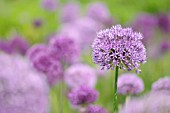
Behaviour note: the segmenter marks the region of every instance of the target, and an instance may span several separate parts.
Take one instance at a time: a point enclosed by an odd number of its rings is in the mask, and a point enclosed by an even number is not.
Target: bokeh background
[[[15,35],[22,37],[27,40],[30,46],[39,43],[47,43],[49,37],[56,33],[60,31],[63,25],[66,24],[62,20],[62,10],[65,5],[70,3],[74,4],[75,3],[79,5],[79,13],[80,18],[87,16],[87,12],[91,4],[97,3],[101,3],[106,5],[108,9],[109,13],[112,18],[113,22],[106,25],[103,28],[109,27],[115,24],[120,24],[124,26],[129,26],[144,34],[144,43],[147,49],[147,63],[141,66],[142,73],[138,75],[144,80],[145,85],[145,89],[143,93],[150,91],[152,83],[162,77],[166,76],[170,76],[170,14],[170,10],[169,3],[170,5],[170,0],[105,0],[101,1],[97,0],[56,0],[56,6],[55,10],[51,11],[42,7],[42,0],[0,0],[0,40],[8,40],[12,39]],[[96,88],[100,93],[99,99],[96,103],[102,106],[109,111],[113,110],[112,109],[112,89],[111,91],[112,76],[114,75],[114,71],[107,71],[106,76],[99,77],[96,86]],[[93,67],[97,66],[93,62],[91,56],[91,46],[87,45],[88,50],[84,51],[81,55],[81,62],[88,64]],[[51,102],[51,113],[57,113],[58,105],[56,94],[57,87],[53,87],[50,94]],[[63,102],[64,106],[64,113],[75,113],[74,108],[73,110],[65,95]],[[124,102],[125,96],[119,95],[118,99],[120,104]],[[124,73],[124,71],[120,71],[120,73]]]

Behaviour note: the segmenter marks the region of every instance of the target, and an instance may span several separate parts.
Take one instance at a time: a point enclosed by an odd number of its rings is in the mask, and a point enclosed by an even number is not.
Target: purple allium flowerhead
[[[58,3],[58,0],[42,0],[41,2],[43,3],[41,3],[43,8],[46,10],[51,11],[55,11],[57,7]]]
[[[157,92],[162,92],[169,93],[170,95],[170,77],[165,77],[163,78],[162,78],[157,81],[153,83],[152,87],[152,91]]]
[[[2,54],[1,52],[0,57],[0,106],[0,113],[48,113],[49,107],[49,99],[48,95],[49,93],[49,89],[46,80],[44,79],[44,75],[43,75],[32,68],[29,64],[29,62],[20,56]]]
[[[170,41],[166,39],[164,40],[160,43],[160,52],[163,53],[170,51]]]
[[[134,95],[137,94],[141,93],[144,89],[144,84],[141,78],[139,78],[136,74],[130,73],[127,73],[120,75],[118,79],[118,93],[121,94],[125,95],[132,94]]]
[[[121,25],[115,25],[109,29],[103,30],[97,33],[97,36],[94,41],[92,47],[92,56],[94,63],[98,64],[103,67],[101,68],[104,69],[113,69],[117,66],[122,69],[125,70],[127,69],[129,71],[135,69],[139,74],[140,70],[139,68],[140,64],[141,63],[145,63],[146,61],[146,50],[142,42],[141,41],[143,38],[142,34],[137,32],[135,32],[130,28],[122,28]]]
[[[150,93],[152,94],[146,95],[143,97],[133,99],[127,103],[119,113],[170,113],[170,96],[168,95],[157,93],[159,94],[155,93]]]
[[[13,51],[9,42],[10,41],[4,40],[0,40],[0,51],[2,51],[6,53],[11,54]]]
[[[162,30],[167,33],[169,33],[170,31],[170,16],[167,14],[160,14],[158,17],[158,25],[161,29]]]
[[[105,109],[98,105],[90,105],[89,107],[88,105],[87,113],[108,113]]]
[[[42,26],[43,22],[41,19],[35,19],[33,22],[33,26],[36,28],[38,28]]]
[[[64,78],[65,76],[65,81],[67,85],[71,88],[75,88],[81,86],[81,85],[85,85],[89,87],[94,87],[96,83],[97,79],[97,77],[95,73],[95,70],[89,66],[85,64],[75,64],[71,66],[66,70],[65,74]]]
[[[153,36],[155,32],[155,29],[157,25],[157,21],[158,22],[156,17],[152,15],[148,14],[145,14],[141,15],[137,16],[137,17],[132,24],[132,25],[134,29],[140,31],[142,33],[144,37],[143,41],[146,43],[149,41],[147,40],[150,40]]]
[[[9,41],[11,46],[11,47],[13,51],[13,52],[17,52],[23,55],[25,55],[30,45],[28,41],[20,36],[15,36]]]
[[[59,58],[59,60],[61,60],[67,63],[72,63],[76,62],[80,55],[80,49],[79,44],[77,44],[75,40],[72,38],[66,35],[57,35],[52,38],[51,39],[49,43],[50,49],[50,54],[54,57]]]
[[[94,89],[91,88],[87,86],[82,86],[78,87],[72,90],[68,95],[68,97],[72,105],[80,105],[89,104],[95,102],[98,98],[98,92]]]
[[[66,5],[62,7],[61,14],[61,16],[62,22],[66,23],[70,23],[76,21],[79,17],[80,12],[80,8],[78,3],[70,3],[66,4]]]
[[[112,25],[113,23],[113,21],[111,21],[112,19],[107,7],[104,3],[92,3],[94,4],[90,4],[89,9],[88,7],[87,15],[93,19],[105,25],[105,24],[109,24]]]

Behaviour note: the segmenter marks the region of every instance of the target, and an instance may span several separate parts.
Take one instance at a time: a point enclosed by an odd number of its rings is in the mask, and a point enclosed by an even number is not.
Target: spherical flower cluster
[[[57,0],[42,0],[42,6],[45,10],[52,11],[56,10],[58,2]]]
[[[33,26],[36,28],[38,28],[42,26],[43,24],[43,23],[42,19],[35,19],[33,22]]]
[[[48,99],[49,90],[48,86],[44,78],[44,76],[33,69],[26,60],[19,56],[15,56],[11,55],[12,56],[6,55],[1,53],[0,56],[0,104],[0,113],[48,113],[49,103],[49,97]]]
[[[170,41],[166,39],[165,39],[160,43],[159,47],[160,45],[159,49],[160,47],[160,54],[165,53],[170,51]]]
[[[68,95],[69,101],[70,99],[71,104],[75,105],[79,105],[88,104],[92,103],[96,101],[98,97],[98,92],[95,90],[89,87],[85,86],[81,86],[79,87],[78,87],[72,90]]]
[[[84,64],[75,64],[73,65],[66,70],[64,78],[65,78],[65,81],[68,86],[68,87],[73,88],[78,87],[82,85],[85,85],[90,87],[94,87],[96,83],[97,79],[97,77],[95,73],[95,70],[89,66]]]
[[[111,21],[112,19],[108,10],[107,6],[104,5],[106,4],[100,3],[93,3],[95,4],[91,4],[88,8],[87,15],[98,22],[102,23],[103,24],[107,24],[105,25],[110,24],[111,25],[113,21]]]
[[[170,15],[166,14],[162,14],[158,15],[158,24],[162,31],[163,31],[167,33],[169,33],[170,31]]]
[[[152,87],[152,91],[161,92],[166,92],[170,94],[170,77],[166,77],[162,78],[157,81],[153,83]]]
[[[2,51],[6,53],[11,54],[12,53],[12,49],[8,41],[4,40],[0,40],[0,51]]]
[[[76,41],[72,39],[72,38],[65,35],[57,35],[55,36],[51,39],[49,45],[50,43],[50,51],[51,55],[59,59],[60,60],[62,60],[68,63],[70,63],[74,62],[78,59],[80,54],[80,50],[79,46],[76,42]]]
[[[132,94],[137,94],[141,93],[144,89],[144,84],[141,78],[140,79],[137,75],[129,73],[125,73],[127,74],[123,74],[119,76],[118,81],[118,93],[121,94],[125,95]]]
[[[141,41],[143,38],[142,34],[137,32],[135,32],[130,28],[122,28],[121,25],[117,25],[115,26],[114,26],[109,29],[103,30],[97,33],[97,39],[96,37],[92,46],[92,56],[94,63],[98,64],[103,67],[101,68],[113,69],[117,66],[124,70],[126,69],[129,71],[135,69],[136,69],[137,72],[140,72],[139,68],[140,64],[141,63],[145,63],[146,61],[146,50],[142,42]]]
[[[87,113],[108,113],[105,109],[97,105],[90,105],[87,110]]]
[[[70,4],[66,4],[65,7],[64,5],[61,11],[61,18],[64,23],[68,23],[73,22],[78,19],[80,11],[79,4],[73,3],[68,3]]]
[[[63,75],[63,71],[62,66],[58,59],[56,59],[52,56],[50,54],[48,46],[41,44],[37,45],[36,45],[30,48],[27,54],[28,58],[31,60],[32,64],[35,68],[41,72],[45,73],[46,76],[49,84],[52,85],[54,85],[58,80],[62,79]]]
[[[170,96],[168,95],[151,93],[151,94],[145,96],[141,98],[131,100],[128,104],[125,105],[127,106],[124,106],[120,113],[170,113]]]

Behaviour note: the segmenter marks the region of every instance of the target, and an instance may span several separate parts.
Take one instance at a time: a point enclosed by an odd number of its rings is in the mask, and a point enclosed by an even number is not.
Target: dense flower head
[[[152,91],[161,92],[166,92],[170,94],[170,77],[166,77],[162,78],[157,81],[153,83],[152,87]]]
[[[48,113],[49,103],[49,97],[48,99],[49,90],[48,86],[43,74],[39,73],[30,66],[28,61],[20,56],[12,55],[8,55],[1,53],[0,56],[0,83],[0,113]]]
[[[90,6],[88,8],[87,15],[93,19],[103,24],[109,24],[107,23],[112,21],[110,20],[112,20],[109,12],[107,6],[106,7],[104,3],[92,3],[94,4],[90,4]]]
[[[125,95],[132,94],[137,94],[141,93],[144,89],[144,84],[141,78],[140,79],[137,75],[130,73],[126,73],[121,75],[120,75],[118,79],[118,93],[121,94]]]
[[[80,10],[79,4],[75,3],[70,3],[66,4],[66,5],[62,7],[61,14],[61,16],[62,22],[67,23],[73,22],[77,20],[79,18]]]
[[[94,87],[96,83],[97,79],[97,77],[95,73],[95,70],[89,66],[85,64],[75,64],[71,66],[70,66],[66,71],[64,76],[66,84],[69,86],[67,87],[73,88],[78,87],[82,85],[85,85],[90,87]]]
[[[165,53],[170,51],[170,41],[166,39],[165,39],[160,43],[159,47],[160,45],[160,53]]]
[[[12,49],[8,41],[6,40],[0,40],[0,51],[2,51],[6,53],[11,54],[12,53]]]
[[[140,72],[139,65],[140,67],[140,63],[145,63],[146,61],[146,51],[144,46],[142,42],[141,41],[143,38],[142,34],[137,32],[135,32],[130,28],[122,28],[121,25],[115,25],[109,29],[103,30],[97,33],[97,36],[94,41],[92,47],[92,56],[94,63],[98,64],[103,67],[101,68],[104,69],[113,69],[117,66],[124,70],[128,69],[127,70],[129,71],[135,69],[136,69],[137,72]]]
[[[42,3],[41,4],[44,9],[50,11],[55,11],[57,7],[58,1],[59,0],[42,0]]]
[[[92,103],[96,101],[98,97],[98,92],[95,90],[89,87],[85,86],[81,86],[79,87],[78,87],[72,90],[68,95],[69,101],[70,99],[71,104],[76,105],[81,105],[88,104]]]
[[[98,105],[90,105],[89,107],[88,105],[87,113],[108,113],[105,109]]]
[[[127,103],[119,113],[170,113],[170,96],[168,95],[154,93],[150,93],[152,94],[146,95],[144,97],[133,99]]]
[[[162,14],[158,15],[158,24],[162,31],[163,31],[167,33],[169,33],[170,31],[170,15],[166,14]]]
[[[79,44],[77,44],[75,40],[72,38],[66,35],[57,35],[53,37],[52,37],[49,43],[50,49],[50,54],[54,57],[59,58],[57,59],[62,60],[68,63],[71,63],[76,62],[80,55],[80,51]]]

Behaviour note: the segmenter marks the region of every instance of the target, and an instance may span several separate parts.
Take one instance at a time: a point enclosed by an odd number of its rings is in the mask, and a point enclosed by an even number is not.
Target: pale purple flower
[[[170,52],[170,41],[166,39],[164,39],[160,44],[160,53],[163,53]]]
[[[156,27],[158,22],[156,17],[152,15],[148,14],[142,14],[138,16],[137,16],[133,23],[132,24],[133,28],[136,30],[140,31],[142,33],[144,37],[143,41],[146,43],[154,36],[155,30]]]
[[[68,95],[68,97],[72,105],[79,105],[88,104],[92,103],[96,101],[98,97],[98,92],[95,90],[89,87],[85,86],[81,86],[79,87],[78,87],[72,90]]]
[[[15,36],[10,40],[9,41],[10,45],[13,51],[13,52],[17,53],[17,52],[23,55],[25,55],[29,47],[30,46],[28,41],[20,36]]]
[[[146,61],[146,50],[142,42],[141,41],[143,38],[142,34],[137,32],[135,32],[130,28],[122,28],[121,25],[117,25],[115,26],[114,26],[109,29],[103,30],[97,33],[97,36],[94,41],[92,47],[92,54],[93,62],[102,66],[102,69],[114,69],[116,65],[117,66],[122,69],[125,70],[127,69],[129,71],[135,69],[136,69],[137,72],[140,72],[139,68],[140,64],[141,63],[145,63]]]
[[[152,87],[152,91],[161,92],[166,92],[170,94],[170,77],[166,77],[162,78],[157,81],[153,83]]]
[[[32,68],[29,64],[29,62],[20,56],[19,56],[0,54],[0,81],[0,113],[48,113],[49,109],[49,96],[48,98],[49,93],[49,89],[43,74],[39,73]]]
[[[144,97],[133,99],[127,103],[119,113],[170,113],[170,97],[169,95],[159,94],[152,93],[148,95],[145,95]]]
[[[104,3],[92,3],[94,4],[90,4],[88,8],[87,15],[93,19],[103,24],[110,25],[108,24],[112,25],[113,24],[113,20],[112,20],[111,16],[107,7]]]
[[[62,22],[67,23],[68,23],[76,21],[79,17],[80,11],[79,4],[75,3],[70,3],[66,4],[66,5],[62,7],[61,12],[61,18]]]
[[[57,58],[67,63],[72,63],[76,62],[80,55],[80,49],[79,44],[77,44],[75,40],[72,38],[66,35],[57,35],[52,38],[51,39],[49,43],[50,49],[50,53],[52,56]]]
[[[57,7],[58,3],[58,0],[43,0],[41,1],[42,3],[41,4],[44,9],[50,11],[55,11]]]
[[[96,83],[97,79],[97,77],[95,73],[95,70],[89,66],[85,64],[75,64],[71,66],[66,70],[66,71],[64,76],[66,84],[69,86],[67,87],[73,88],[78,87],[82,85],[88,86],[90,87],[94,87]]]
[[[163,31],[167,33],[169,33],[170,31],[170,16],[167,14],[162,14],[158,15],[158,25],[161,29]]]
[[[139,78],[136,74],[130,73],[126,73],[121,75],[120,75],[118,79],[118,93],[121,94],[126,95],[131,94],[133,95],[141,93],[144,89],[144,84],[141,78]]]
[[[89,107],[88,105],[87,113],[108,113],[105,109],[98,105],[90,105]]]
[[[6,53],[11,54],[13,51],[10,44],[9,45],[9,41],[5,40],[0,40],[0,51],[2,51]]]

